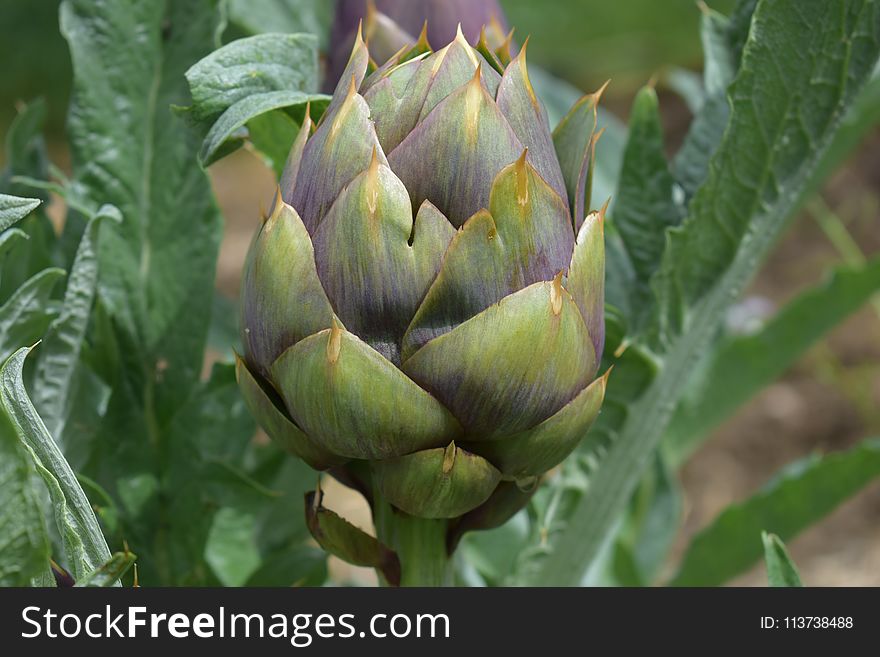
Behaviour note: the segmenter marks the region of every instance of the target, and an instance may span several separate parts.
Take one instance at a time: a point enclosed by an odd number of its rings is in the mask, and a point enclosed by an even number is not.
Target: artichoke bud
[[[544,108],[530,85],[526,60],[527,42],[515,57],[502,57],[484,29],[473,47],[459,28],[454,38],[438,51],[431,50],[424,32],[415,47],[404,46],[367,76],[371,56],[359,34],[328,109],[315,127],[308,112],[290,154],[273,207],[249,250],[242,286],[242,356],[237,362],[238,380],[248,405],[270,437],[315,468],[346,472],[346,462],[362,465],[371,492],[412,517],[451,519],[458,532],[500,522],[529,497],[521,488],[560,463],[576,446],[600,411],[608,376],[596,378],[604,343],[604,210],[587,213],[589,172],[595,145],[595,94],[583,98],[552,134]],[[338,552],[344,525],[312,509],[314,527]],[[387,559],[379,548],[358,538],[368,556],[360,561]]]

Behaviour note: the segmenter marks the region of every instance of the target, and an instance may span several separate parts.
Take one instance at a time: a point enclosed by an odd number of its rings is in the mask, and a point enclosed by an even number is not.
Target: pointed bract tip
[[[334,364],[338,361],[341,349],[341,342],[342,334],[344,330],[338,322],[335,315],[332,320],[332,324],[328,338],[327,349],[327,359],[330,364]]]
[[[303,118],[301,126],[308,123],[311,128],[311,118],[310,114],[311,108],[311,101],[307,101]]]
[[[137,563],[133,563],[133,579],[132,588],[140,588],[139,582],[139,578],[138,567]]]
[[[452,470],[454,466],[456,454],[456,446],[454,440],[445,448],[442,466],[442,471],[444,475],[448,475]]]
[[[607,383],[613,370],[615,366],[612,364],[605,372],[600,378],[603,388],[607,387]]]
[[[377,148],[374,144],[372,152],[370,163],[367,170],[366,185],[366,197],[368,209],[370,217],[375,217],[378,203],[379,191],[379,168],[380,164],[377,154]]]
[[[280,185],[276,185],[275,193],[273,200],[273,209],[271,215],[268,219],[277,220],[283,210],[284,206],[286,205],[282,197]]]
[[[482,66],[482,62],[477,62],[474,74],[470,80],[469,85],[479,87],[481,86],[481,82],[482,72],[481,70]]]
[[[525,147],[521,155],[514,164],[516,177],[516,199],[519,206],[524,207],[528,205],[529,199],[529,190],[527,164],[528,147]]]
[[[551,309],[554,315],[558,316],[561,312],[563,303],[562,286],[562,280],[563,272],[559,271],[552,281],[551,286],[550,293]]]
[[[593,100],[594,104],[597,106],[611,81],[610,78],[603,83],[597,91],[593,92],[590,96]]]
[[[478,67],[482,64],[476,55],[473,48],[464,35],[461,28],[461,23],[458,23],[457,32],[454,42],[459,44],[464,49],[465,53],[470,60],[473,66]]]
[[[500,35],[504,33],[504,29],[495,12],[494,11],[490,14],[489,21],[489,25],[496,34]],[[512,29],[511,32],[512,35]]]
[[[705,15],[711,14],[711,10],[704,0],[697,0],[696,5],[699,10]]]
[[[371,158],[368,170],[373,175],[377,174],[379,165],[379,162],[376,145],[373,145],[371,153]]]
[[[420,47],[430,51],[432,50],[431,45],[428,39],[428,22],[429,21],[425,20],[422,27],[416,43],[414,47],[418,48]]]
[[[604,203],[601,207],[598,213],[598,220],[600,225],[604,226],[605,217],[611,201],[611,197],[608,197]]]

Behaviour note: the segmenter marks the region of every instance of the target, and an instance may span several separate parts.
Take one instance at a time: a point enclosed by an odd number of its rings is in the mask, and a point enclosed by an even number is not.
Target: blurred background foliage
[[[511,25],[518,26],[515,34],[520,41],[531,34],[529,59],[583,89],[595,89],[610,77],[613,81],[607,98],[627,99],[652,76],[673,65],[700,71],[702,54],[698,33],[700,12],[693,0],[627,0],[623,2],[606,2],[599,0],[555,0],[551,4],[530,0],[501,0]],[[62,135],[70,90],[71,70],[67,45],[58,30],[58,0],[3,0],[0,4],[0,25],[16,27],[4,30],[0,45],[0,59],[3,63],[3,84],[0,90],[0,129],[4,130],[15,114],[15,103],[41,96],[47,99],[49,110],[47,126],[50,137]],[[709,3],[713,9],[727,14],[734,4],[734,0],[715,0]],[[236,31],[228,29],[225,38],[234,37]]]

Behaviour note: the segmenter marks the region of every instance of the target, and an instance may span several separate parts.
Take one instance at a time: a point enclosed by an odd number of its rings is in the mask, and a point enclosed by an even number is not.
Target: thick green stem
[[[446,546],[446,540],[448,521],[444,520],[417,518],[394,509],[384,500],[376,496],[373,505],[373,513],[378,539],[396,552],[401,562],[401,586],[445,586],[451,584],[451,568]],[[380,572],[380,579],[384,582]]]

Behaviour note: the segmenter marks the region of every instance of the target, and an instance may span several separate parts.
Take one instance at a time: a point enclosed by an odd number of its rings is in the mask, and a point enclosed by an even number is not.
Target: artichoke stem
[[[451,585],[452,573],[451,564],[446,547],[446,536],[448,528],[448,521],[444,519],[428,519],[412,516],[395,509],[386,501],[377,495],[373,504],[373,515],[378,539],[387,545],[397,553],[401,564],[401,586],[416,587],[434,587]],[[379,574],[380,581],[387,585],[381,573]]]

